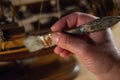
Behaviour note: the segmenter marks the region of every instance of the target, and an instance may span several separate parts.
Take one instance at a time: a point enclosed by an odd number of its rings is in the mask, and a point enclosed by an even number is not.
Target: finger
[[[90,33],[89,36],[96,44],[103,44],[101,43],[109,42],[113,40],[112,33],[110,29],[110,28],[107,29],[102,31]]]
[[[80,39],[75,37],[71,36],[61,33],[55,33],[57,34],[53,34],[52,37],[53,42],[62,48],[76,54],[80,54],[78,53],[83,52],[84,53],[85,52],[87,47],[88,47],[88,43],[87,45],[86,41]]]
[[[54,50],[54,52],[62,57],[66,57],[72,55],[72,53],[68,51],[57,46]]]
[[[57,54],[61,53],[61,51],[62,53],[64,49],[61,48],[57,46],[56,48],[55,46],[54,52]]]
[[[64,50],[61,54],[60,52],[60,56],[64,58],[69,56],[73,54],[69,52],[70,51]]]
[[[73,28],[77,26],[79,26],[83,24],[92,20],[96,19],[97,17],[87,14],[83,13],[79,13],[78,12],[74,13],[62,18],[54,24],[51,28],[52,31],[60,31],[60,30]]]
[[[51,28],[52,31],[59,31],[65,29],[72,28],[70,27],[75,27],[77,23],[77,21],[78,15],[74,14],[71,14],[62,18],[54,24]]]

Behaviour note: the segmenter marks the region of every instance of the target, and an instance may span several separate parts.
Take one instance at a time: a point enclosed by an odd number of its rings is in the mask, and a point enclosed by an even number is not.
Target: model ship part
[[[38,39],[41,40],[44,46],[44,48],[47,48],[55,45],[52,41],[52,34],[48,33],[50,34],[46,34],[41,36],[37,36]]]
[[[24,27],[20,27],[15,23],[10,23],[8,24],[0,25],[0,55],[5,54],[16,53],[20,51],[21,50],[22,51],[27,50],[27,48],[26,50],[23,44],[23,37],[25,37],[25,34]]]
[[[38,50],[44,48],[44,46],[41,40],[40,40],[35,36],[29,36],[24,39],[24,44],[26,47],[27,48],[31,51],[29,52],[33,52]]]
[[[29,51],[30,49],[30,52],[34,52],[42,49],[45,48],[51,47],[55,45],[52,41],[51,36],[51,34],[45,34],[47,35],[37,36],[27,36],[24,40],[24,44],[26,47],[26,49],[27,47]]]
[[[17,15],[14,14],[15,12],[12,4],[11,1],[7,0],[1,0],[0,3],[0,23],[1,25],[11,23],[15,20],[15,16]]]
[[[28,1],[24,0],[12,0],[13,5],[17,6],[27,4],[32,4],[44,1],[42,0],[32,0]],[[47,0],[43,0],[45,1]]]
[[[17,21],[20,26],[24,26],[24,24],[29,24],[40,20],[41,18],[41,20],[45,18],[47,18],[54,17],[59,18],[65,14],[68,13],[66,14],[73,12],[71,11],[79,10],[78,5],[75,4],[78,4],[77,1],[71,0],[72,1],[66,0],[67,1],[61,0],[37,0],[33,1],[35,0],[26,1],[22,0],[24,1],[19,0],[15,1],[17,0],[12,0],[12,3],[15,7],[16,14],[19,16],[17,17],[18,19]],[[32,5],[31,3],[32,1]],[[67,5],[64,5],[65,4]],[[69,12],[70,11],[72,12]]]
[[[66,33],[73,35],[81,35],[90,33],[99,31],[104,30],[110,27],[111,27],[120,21],[120,17],[118,16],[113,16],[115,17],[109,16],[108,17],[100,18],[102,19],[97,19],[95,20],[82,25],[80,27],[70,30],[66,31]],[[54,46],[54,45],[51,38],[51,34],[49,32],[49,34],[38,36],[27,36],[24,41],[24,45],[32,52],[40,50],[44,48],[48,48],[49,47]]]
[[[19,35],[15,35],[10,37],[10,39],[6,41],[2,41],[0,44],[0,55],[7,54],[5,55],[10,54],[17,53],[21,51],[27,51],[27,48],[24,47],[23,42],[25,35],[26,34],[21,34]]]
[[[113,0],[113,1],[115,5],[115,7],[118,11],[118,12],[120,16],[120,0]]]
[[[4,55],[5,53],[5,55],[13,53],[19,53],[17,52],[28,50],[24,47],[23,42],[23,38],[25,35],[24,27],[20,27],[15,21],[17,15],[14,13],[16,13],[13,6],[9,0],[1,0],[0,3],[0,55]]]
[[[117,10],[116,5],[117,2],[118,5],[119,4],[118,1],[120,0],[79,0],[80,5],[79,5],[82,12],[88,13],[94,15],[101,17],[104,17],[109,15],[110,16],[115,16],[120,15],[118,14],[119,10]],[[116,3],[113,3],[115,2],[116,2]],[[109,6],[110,5],[112,6]]]
[[[53,17],[57,17],[58,19],[59,14],[56,12],[52,13],[40,14],[32,15],[31,17],[21,20],[18,21],[18,22],[20,26],[24,26],[24,24],[31,23],[39,20],[40,19],[48,18]]]
[[[1,47],[0,52],[2,48],[3,51],[5,48],[5,44],[3,44],[2,43],[4,43],[4,37],[3,32],[0,28],[0,44],[1,44],[3,45]]]

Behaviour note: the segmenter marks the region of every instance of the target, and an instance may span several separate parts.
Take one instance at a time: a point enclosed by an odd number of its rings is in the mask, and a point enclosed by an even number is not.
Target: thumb
[[[89,50],[87,49],[91,48],[89,47],[90,45],[85,41],[77,37],[72,36],[62,33],[56,32],[58,33],[54,33],[52,36],[52,39],[55,44],[60,47],[71,52],[75,54],[79,54],[80,52],[83,53],[87,53],[85,52]]]

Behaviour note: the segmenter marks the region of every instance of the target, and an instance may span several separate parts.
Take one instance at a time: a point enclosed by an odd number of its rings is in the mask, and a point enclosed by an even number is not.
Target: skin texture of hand
[[[105,31],[94,32],[87,35],[89,40],[92,40],[92,43],[88,43],[87,39],[85,39],[81,37],[68,35],[64,33],[60,33],[60,31],[69,29],[76,27],[98,18],[98,17],[93,16],[88,14],[78,12],[74,13],[64,17],[55,23],[51,28],[52,32],[59,31],[53,34],[52,37],[53,42],[57,45],[54,51],[56,51],[54,52],[62,57],[66,57],[74,54],[75,55],[79,57],[79,58],[85,66],[101,80],[120,80],[120,77],[117,75],[120,73],[119,60],[119,52],[114,42],[112,37],[111,30],[109,29],[103,30]]]

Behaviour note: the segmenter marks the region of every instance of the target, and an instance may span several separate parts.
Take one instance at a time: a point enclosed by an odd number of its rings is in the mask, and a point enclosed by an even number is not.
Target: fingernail
[[[59,55],[63,58],[68,57],[66,55],[62,54]]]
[[[52,35],[52,39],[54,43],[57,43],[59,41],[61,33],[56,32],[58,33],[53,33]]]
[[[54,26],[52,26],[51,28],[52,32],[54,30]]]
[[[57,26],[52,26],[51,29],[53,31],[55,31],[55,27]]]

